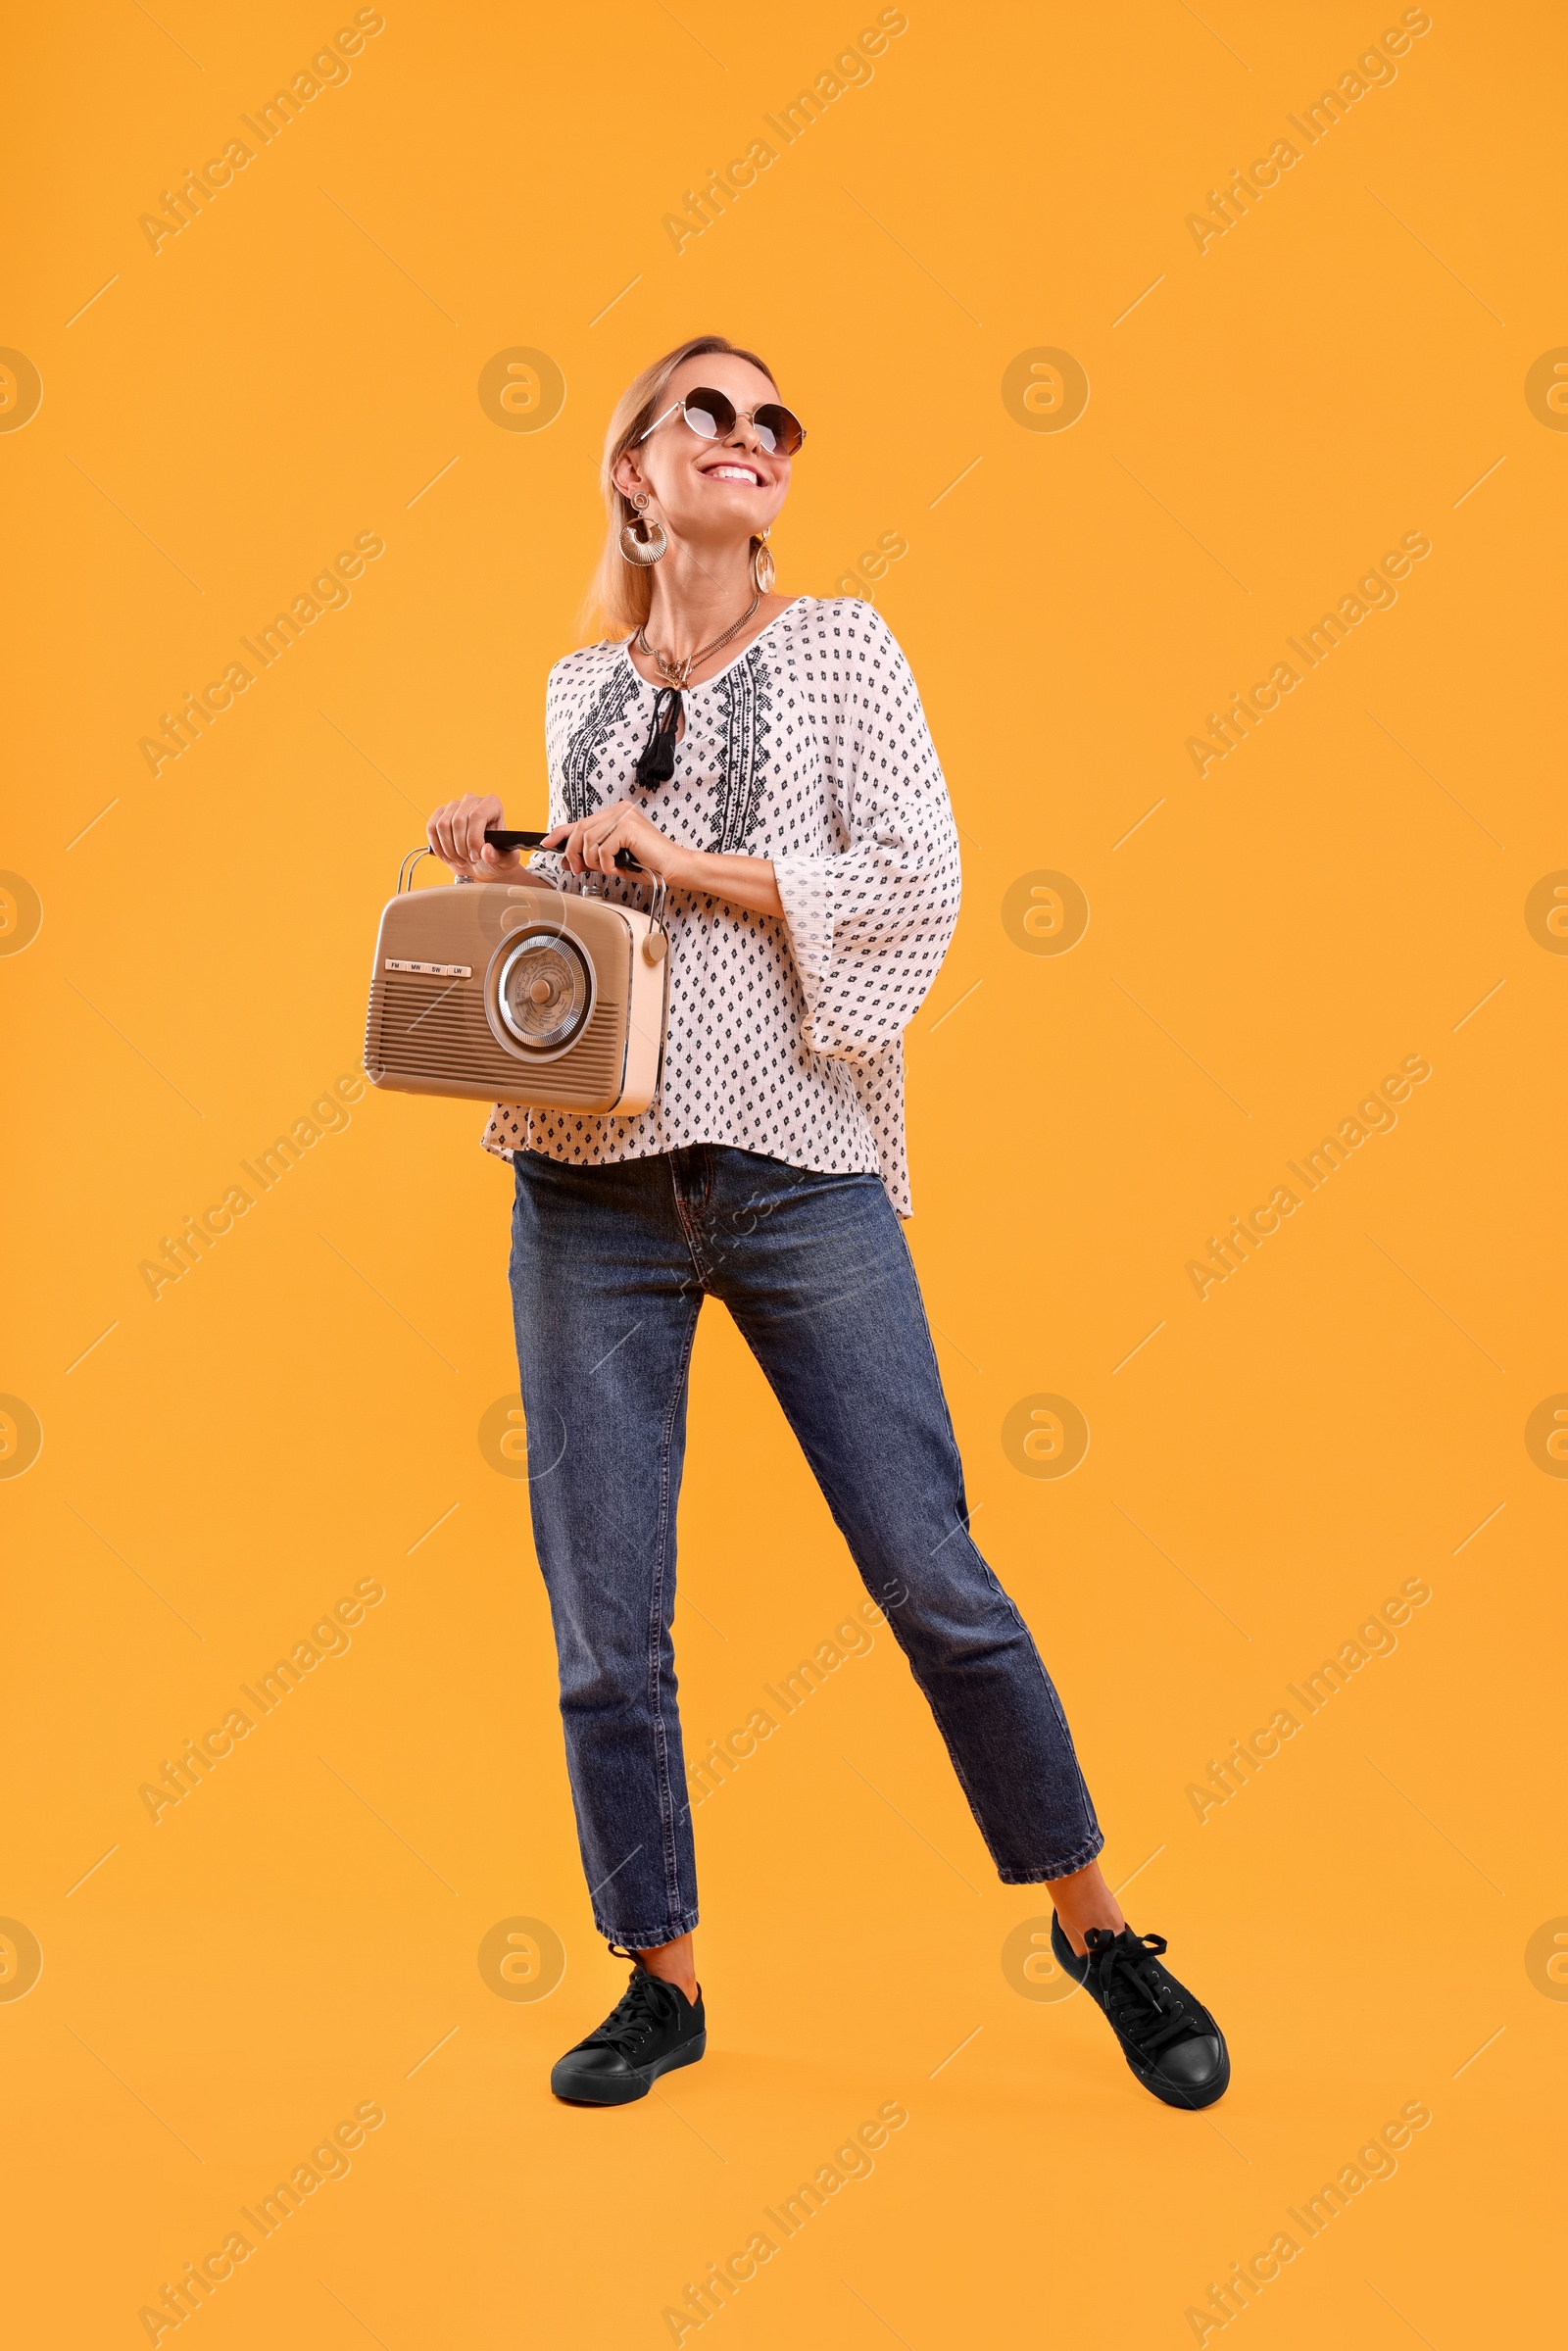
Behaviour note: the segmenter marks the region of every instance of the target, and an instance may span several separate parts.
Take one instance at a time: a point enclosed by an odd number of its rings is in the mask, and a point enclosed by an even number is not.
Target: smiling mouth
[[[751,467],[731,463],[726,463],[704,469],[710,478],[738,481],[759,488],[763,486],[760,474]]]

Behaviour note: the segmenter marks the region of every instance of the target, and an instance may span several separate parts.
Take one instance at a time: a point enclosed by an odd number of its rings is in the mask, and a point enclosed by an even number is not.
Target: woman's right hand
[[[518,851],[500,852],[484,841],[485,830],[503,828],[503,807],[498,797],[466,794],[436,808],[427,824],[427,842],[436,855],[456,873],[470,880],[486,880],[517,868],[521,860]]]

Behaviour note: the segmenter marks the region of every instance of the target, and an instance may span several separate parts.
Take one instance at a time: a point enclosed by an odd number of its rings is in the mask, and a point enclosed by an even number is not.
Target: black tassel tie
[[[648,740],[636,762],[635,775],[638,783],[647,786],[664,784],[672,779],[675,767],[676,738],[681,712],[681,695],[675,688],[664,686],[656,690],[653,725]]]

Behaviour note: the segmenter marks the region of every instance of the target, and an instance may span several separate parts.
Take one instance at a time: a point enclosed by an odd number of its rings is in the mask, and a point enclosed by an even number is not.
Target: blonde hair
[[[651,610],[653,581],[650,569],[627,563],[620,550],[620,533],[636,512],[612,479],[615,465],[667,405],[663,397],[675,372],[687,360],[709,356],[731,356],[747,362],[776,385],[772,369],[757,354],[714,334],[688,339],[640,371],[616,405],[608,428],[601,469],[601,482],[609,522],[605,544],[582,607],[581,623],[587,630],[600,622],[609,636],[628,635],[646,622]]]

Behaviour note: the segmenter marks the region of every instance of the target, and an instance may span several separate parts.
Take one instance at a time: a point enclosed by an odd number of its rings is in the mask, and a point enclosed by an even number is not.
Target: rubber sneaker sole
[[[569,2056],[558,2062],[551,2074],[551,2093],[565,2102],[605,2106],[635,2102],[648,2094],[656,2081],[664,2074],[698,2062],[706,2054],[706,2030],[681,2046],[642,2068],[629,2068],[622,2076],[572,2080]]]

